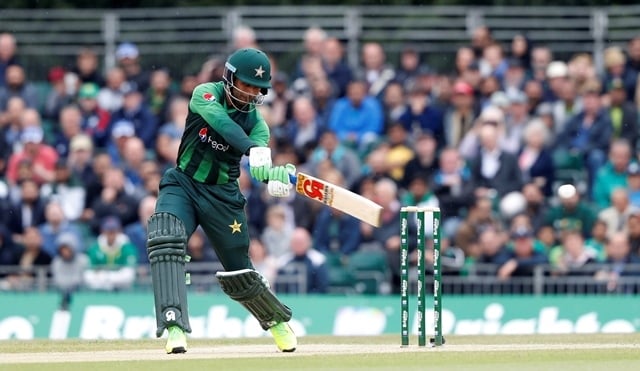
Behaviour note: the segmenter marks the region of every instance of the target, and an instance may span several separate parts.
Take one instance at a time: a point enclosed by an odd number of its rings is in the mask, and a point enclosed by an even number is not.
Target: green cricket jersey
[[[240,158],[248,152],[249,148],[256,146],[267,146],[269,141],[269,128],[257,109],[247,113],[238,111],[232,106],[227,105],[224,89],[224,82],[201,84],[195,88],[189,106],[189,111],[186,122],[185,130],[182,137],[178,153],[177,166],[180,170],[197,181],[209,184],[223,184],[234,181],[240,176]]]

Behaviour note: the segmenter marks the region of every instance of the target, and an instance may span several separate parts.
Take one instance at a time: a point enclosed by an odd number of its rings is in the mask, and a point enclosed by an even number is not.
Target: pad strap
[[[148,232],[147,251],[150,263],[155,303],[155,309],[157,324],[156,336],[160,338],[167,327],[178,326],[187,332],[191,332],[188,316],[185,263],[186,263],[186,251],[187,237],[183,223],[178,218],[171,214],[162,212],[151,216],[148,223]]]
[[[292,313],[291,309],[282,303],[273,293],[269,288],[268,281],[259,273],[252,269],[244,269],[230,272],[218,272],[216,275],[224,292],[233,299],[241,303],[259,322],[262,328],[266,330],[278,323],[283,322],[287,322],[291,319]]]

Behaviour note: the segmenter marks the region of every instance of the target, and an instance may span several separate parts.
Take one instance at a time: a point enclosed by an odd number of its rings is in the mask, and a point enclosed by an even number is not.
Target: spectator
[[[605,67],[605,72],[603,78],[602,85],[605,87],[609,86],[614,80],[621,80],[624,89],[629,100],[632,101],[635,95],[637,77],[632,70],[626,68],[626,56],[620,47],[616,46],[610,46],[604,50],[604,55],[603,55]]]
[[[17,45],[15,37],[12,33],[5,32],[0,34],[0,87],[5,86],[6,82],[6,71],[9,66],[13,65],[18,63],[16,55]]]
[[[349,188],[354,185],[357,180],[360,176],[362,171],[360,160],[355,152],[350,148],[340,142],[336,133],[332,131],[328,131],[321,134],[318,145],[309,158],[309,167],[316,173],[323,162],[329,161],[332,166],[339,170],[345,177],[345,185]]]
[[[104,86],[105,82],[103,77],[99,68],[99,62],[97,53],[91,48],[81,48],[76,55],[75,64],[71,70],[77,75],[80,80],[81,84],[92,83],[90,84],[95,84],[99,87]]]
[[[503,110],[495,106],[488,106],[482,110],[482,111],[470,130],[466,132],[462,139],[456,147],[457,147],[464,159],[470,160],[472,159],[476,159],[480,148],[479,134],[482,127],[486,124],[492,125],[497,127],[499,144],[503,142],[506,130]]]
[[[359,153],[365,153],[367,148],[377,140],[382,131],[383,124],[382,109],[380,102],[372,96],[367,95],[365,82],[361,81],[352,81],[348,86],[346,97],[337,100],[332,110],[329,125],[329,129],[337,134],[340,142],[353,148],[358,150]]]
[[[481,232],[491,227],[497,231],[501,223],[495,216],[493,211],[492,202],[489,198],[475,198],[466,215],[466,216],[457,229],[457,233],[455,236],[455,246],[459,247],[464,251],[465,255],[471,257],[478,256],[477,247]]]
[[[524,214],[528,216],[531,221],[531,225],[535,232],[537,232],[544,226],[545,220],[545,213],[547,212],[549,205],[549,197],[545,196],[539,186],[534,183],[526,183],[522,189],[522,195],[524,196],[525,206]]]
[[[619,139],[613,141],[610,146],[608,160],[603,166],[599,168],[595,178],[592,197],[595,204],[600,210],[611,205],[611,195],[614,189],[627,186],[627,175],[632,157],[632,152],[629,143],[626,139]]]
[[[463,78],[464,75],[475,61],[475,55],[473,49],[469,47],[464,46],[457,49],[455,57],[455,77],[459,78]],[[465,82],[470,83],[469,80]]]
[[[554,274],[559,275],[568,275],[573,276],[578,275],[582,276],[587,275],[593,275],[593,270],[589,268],[596,262],[597,252],[585,243],[585,241],[580,230],[567,230],[562,237],[562,245],[554,247],[549,254],[549,260],[552,265]]]
[[[498,270],[498,278],[507,279],[511,277],[524,276],[533,277],[534,269],[538,266],[548,263],[548,258],[544,252],[536,251],[533,244],[533,230],[526,228],[520,228],[511,232],[511,238],[513,242],[513,250],[509,251],[509,258]]]
[[[608,87],[609,106],[608,110],[613,129],[612,138],[623,138],[629,141],[632,150],[637,153],[640,149],[638,146],[638,132],[640,128],[638,111],[635,105],[627,99],[627,93],[624,87],[624,83],[619,77],[611,81]]]
[[[98,84],[93,83],[86,83],[80,86],[78,94],[78,102],[82,117],[82,130],[91,137],[95,145],[100,148],[105,148],[108,137],[108,132],[110,120],[110,113],[99,105],[97,98],[100,92]]]
[[[125,191],[125,180],[123,170],[116,168],[111,168],[105,172],[102,181],[103,187],[99,197],[90,205],[92,212],[91,223],[94,233],[99,233],[99,224],[104,217],[111,216],[117,216],[120,222],[126,227],[137,220],[137,212],[138,204],[135,199]]]
[[[400,57],[399,66],[396,70],[395,76],[395,80],[401,83],[405,88],[409,85],[414,82],[422,75],[428,72],[429,68],[427,65],[423,64],[418,50],[413,46],[405,46],[402,50]]]
[[[313,248],[312,239],[308,231],[303,228],[296,228],[291,235],[290,246],[290,251],[279,259],[280,263],[280,268],[278,272],[278,277],[290,277],[287,283],[278,283],[275,291],[285,293],[327,293],[329,284],[329,275],[325,256]],[[300,287],[295,279],[290,279],[300,274],[305,275],[306,281],[306,287]]]
[[[405,102],[404,88],[399,82],[391,82],[385,90],[383,101],[384,127],[385,131],[393,123],[399,122],[399,118],[403,115],[408,108]]]
[[[25,101],[20,97],[13,97],[8,100],[6,111],[0,110],[0,134],[3,138],[0,138],[0,143],[4,142],[7,145],[0,148],[1,151],[6,151],[6,153],[4,154],[6,161],[12,153],[21,149],[20,136],[22,129],[22,118],[26,109]]]
[[[519,61],[522,67],[525,71],[525,73],[530,74],[532,73],[531,68],[531,55],[532,43],[530,39],[524,34],[519,33],[514,36],[511,41],[509,53],[510,57],[514,60]]]
[[[555,171],[551,152],[548,148],[550,133],[543,121],[539,119],[533,119],[524,129],[523,136],[524,144],[518,155],[518,164],[522,177],[524,183],[532,182],[542,190],[543,194],[547,197],[552,196],[552,186],[554,182],[555,175]]]
[[[233,29],[232,38],[232,46],[233,50],[241,49],[242,48],[257,47],[257,40],[255,32],[251,27],[244,25],[240,25]]]
[[[274,288],[277,281],[278,269],[278,264],[277,259],[270,255],[265,247],[260,240],[256,238],[252,238],[249,247],[249,255],[252,263],[256,271],[257,271],[272,284]]]
[[[630,163],[627,169],[627,186],[630,202],[634,207],[640,207],[640,165],[636,163]]]
[[[631,249],[631,253],[640,258],[640,213],[634,213],[629,216],[628,220],[628,224],[629,242]],[[606,238],[601,238],[602,248],[600,256],[604,261],[604,247],[606,244]]]
[[[144,144],[140,138],[134,136],[127,139],[124,143],[122,154],[123,155],[122,162],[122,166],[126,179],[126,183],[134,187],[133,192],[129,193],[137,194],[142,193],[143,182],[142,175],[142,167],[146,158],[147,153]]]
[[[58,120],[62,108],[74,102],[77,91],[77,77],[72,73],[68,73],[63,67],[57,66],[51,68],[48,73],[48,81],[52,88],[49,92],[44,103],[44,108],[43,117],[48,120],[53,121]]]
[[[5,78],[5,82],[4,86],[0,86],[0,110],[6,110],[9,99],[14,96],[18,96],[23,99],[27,107],[37,109],[39,106],[38,96],[35,88],[31,83],[27,81],[24,68],[17,64],[13,64],[6,67]]]
[[[593,226],[590,238],[585,241],[587,248],[595,252],[595,260],[602,263],[606,258],[605,246],[606,246],[608,240],[607,233],[607,223],[601,219],[597,219]],[[640,224],[636,220],[640,221],[637,217],[640,215],[632,214],[629,218],[629,226],[630,240],[637,235],[631,230],[640,232]]]
[[[546,71],[547,84],[544,88],[544,100],[547,102],[554,102],[558,100],[561,94],[562,89],[566,86],[566,82],[568,78],[568,67],[566,63],[562,61],[554,61],[548,64]]]
[[[525,85],[523,90],[527,96],[530,116],[537,113],[540,117],[539,110],[544,110],[546,109],[542,107],[550,107],[545,111],[549,111],[546,114],[552,118],[551,113],[551,102],[543,102],[543,94],[544,92],[543,85],[540,81],[536,80],[528,80]],[[554,129],[554,125],[547,125],[550,129]]]
[[[618,232],[612,235],[606,246],[606,258],[605,262],[606,266],[595,274],[595,279],[606,284],[606,292],[634,293],[629,285],[620,284],[620,279],[629,276],[637,276],[638,272],[637,268],[640,263],[640,259],[631,253],[628,236],[624,233]]]
[[[324,45],[327,38],[327,33],[321,28],[313,26],[306,30],[303,37],[304,51],[297,63],[295,73],[293,77],[294,80],[305,76],[305,72],[303,66],[303,60],[306,58],[321,58]]]
[[[515,154],[519,153],[522,147],[523,134],[529,121],[528,110],[528,103],[526,95],[523,91],[509,91],[507,95],[509,102],[508,113],[505,118],[505,137],[501,144],[502,149],[510,153]]]
[[[51,256],[55,256],[57,252],[57,247],[56,242],[59,237],[63,235],[71,235],[75,240],[73,247],[78,251],[84,251],[85,247],[82,233],[78,227],[78,226],[70,222],[65,216],[63,212],[63,204],[61,204],[57,201],[51,201],[46,205],[45,214],[45,222],[39,225],[38,228],[43,239],[42,250]]]
[[[138,264],[145,264],[149,263],[146,245],[147,241],[147,221],[154,213],[157,200],[156,196],[146,196],[140,202],[138,208],[138,220],[124,228],[124,232],[132,244],[136,247]]]
[[[140,63],[140,56],[138,48],[135,44],[128,42],[124,42],[119,45],[115,53],[117,62],[125,74],[127,82],[136,90],[142,93],[148,91],[150,84],[150,76],[149,72],[143,69]]]
[[[473,201],[473,191],[469,186],[470,173],[456,148],[450,147],[445,149],[440,153],[439,162],[439,166],[433,176],[433,191],[438,200],[444,221],[443,226],[446,235],[450,236],[454,236],[458,226],[461,221],[461,216],[471,205]]]
[[[10,184],[16,184],[18,177],[18,170],[19,164],[26,161],[31,164],[33,172],[33,179],[40,185],[53,180],[55,176],[55,165],[58,160],[58,155],[53,148],[43,143],[44,135],[42,128],[38,126],[31,126],[24,129],[20,136],[23,147],[22,151],[14,153],[9,160],[6,177]]]
[[[187,253],[191,258],[190,262],[197,263],[207,263],[218,262],[218,259],[216,255],[212,246],[208,242],[205,235],[204,230],[199,226],[189,239],[187,246]],[[207,266],[211,266],[211,264],[207,264]],[[215,271],[210,272],[215,274]]]
[[[411,137],[415,138],[422,133],[429,132],[435,137],[438,143],[443,143],[444,139],[444,113],[430,102],[429,93],[426,88],[420,81],[414,81],[408,89],[408,99],[409,107],[399,119]]]
[[[312,102],[317,114],[317,116],[323,130],[327,130],[329,126],[330,116],[336,101],[336,94],[328,81],[324,80],[317,80],[311,87],[311,96]],[[346,85],[345,87],[345,95],[346,93]]]
[[[558,205],[554,206],[548,210],[545,219],[545,225],[551,226],[556,230],[563,230],[569,228],[575,228],[580,229],[584,238],[589,238],[597,214],[590,204],[581,199],[580,195],[577,190],[573,185],[564,185],[559,187],[557,193],[559,201]]]
[[[393,67],[386,64],[386,54],[381,44],[374,42],[367,42],[362,47],[361,52],[362,68],[358,75],[366,81],[366,86],[365,90],[369,96],[381,99],[383,92],[388,84],[395,79],[395,73]]]
[[[95,241],[89,248],[87,252],[90,263],[90,268],[84,271],[84,281],[87,287],[94,290],[116,291],[132,287],[135,280],[135,267],[137,263],[137,256],[135,247],[131,244],[126,236],[122,231],[121,224],[117,217],[109,216],[102,220],[100,228],[100,233]]]
[[[552,60],[552,53],[550,48],[545,46],[537,46],[532,48],[531,57],[531,64],[532,68],[533,78],[534,79],[541,82],[547,78],[546,73],[548,66]]]
[[[456,148],[462,139],[471,129],[476,118],[477,114],[475,107],[475,101],[474,90],[472,86],[466,82],[462,81],[457,81],[453,87],[452,105],[447,111],[444,117],[444,124],[446,140],[446,145]]]
[[[72,294],[82,286],[84,273],[89,267],[89,259],[77,245],[77,241],[75,236],[71,234],[62,234],[54,241],[57,248],[51,264],[51,270],[53,285],[61,294],[61,299],[60,310],[68,310],[71,303]]]
[[[122,120],[127,120],[133,124],[136,136],[140,138],[144,142],[145,148],[154,148],[158,123],[156,118],[144,103],[142,93],[130,87],[123,90],[123,104],[121,108],[113,113],[111,119],[112,124]]]
[[[119,166],[123,164],[126,144],[129,140],[135,138],[135,127],[131,121],[124,119],[113,123],[111,131],[111,139],[107,145],[107,153],[110,155],[112,163]]]
[[[289,250],[289,246],[293,230],[292,225],[286,222],[286,209],[281,205],[276,204],[269,207],[266,213],[266,225],[261,235],[261,240],[267,250],[268,254],[278,259],[285,255]]]
[[[640,209],[636,208],[630,204],[627,191],[625,188],[615,188],[611,194],[611,206],[608,207],[602,210],[598,213],[598,219],[603,220],[607,225],[607,237],[610,238],[617,232],[622,232],[628,235],[628,220],[631,215],[640,212]]]
[[[495,77],[501,87],[503,85],[504,79],[508,66],[507,61],[504,56],[504,52],[502,46],[498,43],[494,42],[485,46],[482,53],[482,58],[480,61],[480,67],[482,75]]]
[[[20,195],[18,199],[12,203],[8,213],[7,226],[13,234],[13,239],[18,243],[22,243],[22,236],[28,227],[36,227],[46,221],[45,214],[46,201],[40,197],[40,190],[38,184],[32,180],[26,179],[19,184]]]
[[[557,79],[558,89],[558,99],[550,103],[552,108],[553,121],[555,124],[553,128],[554,137],[562,133],[568,122],[576,115],[583,111],[583,103],[582,96],[578,95],[577,88],[575,81],[569,79],[559,78]],[[588,83],[584,86],[588,88]]]
[[[478,197],[500,198],[511,192],[520,190],[522,185],[520,169],[518,167],[516,156],[502,150],[498,146],[499,136],[498,127],[494,124],[489,123],[482,126],[479,132],[479,139],[481,146],[480,154],[477,159],[473,161],[470,167],[471,171],[471,176],[470,180],[475,188],[475,195]]]
[[[169,111],[170,115],[169,120],[160,127],[156,141],[155,150],[160,161],[167,165],[175,165],[177,157],[180,141],[182,137],[186,123],[186,119],[189,108],[189,101],[182,97],[176,97],[171,100]]]
[[[100,88],[99,92],[96,98],[99,106],[103,109],[110,113],[112,113],[118,110],[122,107],[124,98],[123,97],[123,89],[128,88],[128,84],[125,73],[120,67],[113,67],[107,71],[106,78],[106,82],[104,87]]]
[[[6,278],[9,284],[9,288],[13,290],[32,290],[37,276],[42,274],[37,272],[39,269],[48,270],[52,260],[51,256],[42,250],[42,237],[36,227],[27,227],[24,231],[24,236],[21,240],[22,249],[18,261],[18,265],[19,271],[15,274],[11,274]]]
[[[628,41],[627,48],[627,55],[628,57],[626,61],[626,67],[632,71],[637,75],[640,73],[640,36],[635,36]]]
[[[345,96],[348,83],[353,79],[353,72],[344,58],[344,48],[341,41],[334,37],[328,37],[323,44],[321,55],[323,68],[328,78],[335,90],[335,96],[339,98]]]
[[[392,178],[394,180],[399,183],[403,181],[405,173],[405,169],[407,165],[415,156],[414,150],[412,148],[412,142],[408,136],[408,134],[403,125],[399,123],[396,123],[389,126],[387,130],[386,140],[379,144],[376,150],[384,151],[389,174]]]
[[[174,95],[174,93],[171,87],[172,82],[169,70],[165,68],[160,68],[153,71],[150,76],[150,88],[146,91],[141,91],[144,95],[145,104],[156,118],[155,121],[159,123],[163,123],[170,119],[169,112],[169,108]]]
[[[360,222],[354,217],[329,207],[325,206],[319,212],[316,218],[312,234],[315,249],[325,254],[331,253],[345,256],[354,253],[359,247],[361,241],[360,228]],[[324,179],[338,186],[344,187],[344,183],[342,175],[337,171],[333,171],[324,175]]]
[[[477,273],[481,275],[496,275],[499,268],[509,260],[510,255],[504,242],[504,239],[500,232],[494,228],[490,227],[480,231],[477,243],[478,243],[477,252],[472,250],[469,255],[477,266]]]
[[[585,88],[593,79],[597,79],[596,69],[594,65],[592,55],[589,53],[579,53],[572,58],[568,63],[568,73],[575,86],[577,92],[583,92]]]
[[[558,136],[556,143],[556,151],[563,151],[564,156],[571,156],[576,157],[585,163],[587,169],[589,182],[589,190],[592,190],[594,178],[598,170],[606,161],[606,154],[609,148],[609,144],[612,134],[612,127],[610,118],[601,107],[600,96],[600,86],[595,82],[589,86],[583,97],[584,110],[568,121],[564,129]]]
[[[8,273],[5,269],[9,266],[14,266],[18,264],[21,251],[20,247],[14,242],[10,231],[6,228],[4,224],[0,223],[0,288],[1,286],[1,279],[5,278]]]
[[[90,137],[84,134],[80,134],[71,138],[69,146],[70,153],[67,159],[67,163],[71,172],[71,178],[77,180],[84,189],[91,182],[93,175],[91,164],[93,157],[93,143]]]
[[[292,119],[284,125],[275,129],[274,134],[292,144],[297,150],[301,152],[310,145],[313,146],[317,145],[320,134],[323,128],[317,118],[317,114],[309,98],[303,96],[295,99],[292,105]]]
[[[438,168],[437,153],[437,143],[435,138],[429,133],[423,133],[417,137],[413,145],[414,156],[403,166],[404,170],[399,183],[401,187],[406,188],[412,178],[416,176],[416,174],[425,174],[430,178],[434,175]]]
[[[484,25],[480,25],[473,29],[472,34],[471,45],[477,59],[481,57],[485,48],[494,42],[494,40],[491,31],[488,26]]]
[[[66,159],[69,154],[69,149],[71,138],[75,136],[83,133],[82,126],[82,114],[79,108],[74,105],[69,105],[60,109],[58,118],[59,126],[57,136],[54,143],[54,147],[60,157]]]

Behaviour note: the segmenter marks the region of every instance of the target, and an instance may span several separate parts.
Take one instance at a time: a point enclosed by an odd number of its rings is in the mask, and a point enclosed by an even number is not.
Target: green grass
[[[627,335],[609,334],[504,336],[449,336],[443,350],[419,349],[413,344],[410,349],[400,349],[398,336],[368,337],[328,337],[308,336],[300,339],[299,351],[293,354],[282,354],[272,353],[245,358],[223,358],[219,353],[209,359],[196,359],[181,355],[164,355],[161,351],[164,340],[112,341],[87,341],[75,340],[53,341],[0,341],[0,354],[19,353],[67,352],[71,358],[74,352],[127,351],[115,354],[132,356],[138,351],[156,358],[153,352],[158,351],[157,360],[141,361],[78,362],[60,363],[5,364],[0,355],[0,370],[7,370],[124,370],[246,370],[482,370],[564,370],[640,370],[640,333]],[[251,349],[252,344],[258,346],[272,345],[269,338],[256,339],[190,340],[191,349],[203,349],[200,353],[200,358],[207,357],[202,351],[233,345],[245,345],[243,349]],[[324,344],[334,349],[347,348],[353,346],[364,350],[356,354],[338,354],[332,350],[321,351]],[[496,350],[506,346],[515,346],[515,350]],[[369,349],[371,353],[363,354]]]

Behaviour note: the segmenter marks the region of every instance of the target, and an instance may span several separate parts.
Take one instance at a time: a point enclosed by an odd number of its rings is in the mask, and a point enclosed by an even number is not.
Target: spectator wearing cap
[[[597,81],[593,81],[583,95],[583,111],[576,115],[567,122],[564,128],[557,138],[555,148],[564,157],[575,158],[584,163],[587,170],[588,180],[588,189],[591,193],[595,176],[600,167],[605,163],[613,130],[610,118],[606,110],[602,108],[600,93],[601,86]]]
[[[503,279],[507,279],[511,277],[533,276],[534,270],[538,266],[548,263],[548,258],[545,253],[534,249],[534,232],[531,228],[525,227],[520,227],[510,232],[510,236],[512,244],[512,248],[508,250],[508,259],[498,270],[498,278]]]
[[[96,98],[99,106],[110,113],[117,111],[121,108],[124,100],[122,90],[130,84],[127,81],[126,76],[122,68],[118,67],[113,67],[107,71],[105,86],[101,88]]]
[[[501,143],[501,148],[509,153],[516,154],[520,152],[523,144],[523,134],[530,119],[528,112],[528,100],[526,95],[523,91],[517,90],[511,90],[507,92],[507,97],[509,101],[509,105],[505,119],[505,130],[504,137]]]
[[[82,251],[86,250],[82,238],[82,233],[78,225],[74,224],[66,217],[64,209],[66,205],[61,203],[61,200],[55,199],[51,199],[47,204],[45,210],[45,222],[39,225],[38,228],[43,238],[43,250],[52,256],[56,256],[57,248],[56,242],[58,238],[64,234],[74,237],[75,241],[73,246],[75,250]],[[82,199],[81,206],[84,203]]]
[[[408,109],[404,113],[398,120],[410,134],[411,137],[415,138],[424,132],[429,132],[436,137],[439,146],[443,146],[445,137],[444,128],[444,112],[439,108],[434,105],[429,96],[430,93],[427,84],[422,80],[417,80],[412,82],[407,90]]]
[[[112,125],[111,134],[111,140],[107,146],[107,152],[110,156],[113,164],[120,165],[123,160],[125,145],[128,140],[135,137],[135,129],[133,123],[125,119],[117,121]]]
[[[87,253],[91,267],[84,272],[84,282],[90,289],[110,291],[116,291],[131,288],[135,280],[136,275],[135,270],[137,263],[137,255],[135,246],[131,243],[126,235],[122,231],[122,226],[119,219],[114,216],[109,216],[104,218],[100,224],[100,233],[93,244],[87,249]]]
[[[79,181],[83,187],[87,186],[92,178],[92,173],[91,164],[93,157],[93,151],[94,149],[92,140],[87,134],[79,134],[73,137],[72,136],[69,146],[69,154],[67,158],[67,163],[71,172],[71,176]]]
[[[598,213],[598,219],[604,221],[607,225],[607,237],[611,238],[615,232],[622,232],[628,235],[628,220],[631,215],[640,212],[640,209],[637,208],[630,204],[627,188],[615,188],[611,194],[610,199],[611,206],[605,208]]]
[[[65,106],[75,101],[76,88],[73,73],[68,73],[62,66],[55,66],[50,69],[48,73],[48,81],[51,86],[51,89],[47,95],[44,105],[43,117],[46,119],[54,122],[58,120],[61,109]]]
[[[544,100],[548,102],[553,102],[557,100],[560,95],[560,92],[563,86],[565,81],[568,77],[568,67],[566,63],[562,61],[554,61],[549,63],[546,69],[546,80],[547,84],[545,87]]]
[[[60,310],[68,310],[71,300],[72,294],[82,287],[83,283],[84,272],[89,268],[90,263],[88,258],[78,246],[78,242],[77,237],[72,234],[67,233],[63,233],[55,239],[56,250],[51,265],[51,270],[53,285],[61,294],[61,299]]]
[[[122,120],[126,120],[132,123],[135,131],[135,136],[139,137],[145,143],[145,148],[150,149],[155,148],[155,143],[158,127],[158,121],[156,117],[145,103],[144,98],[141,92],[137,90],[132,86],[128,86],[123,91],[124,98],[122,107],[113,113],[111,119],[112,125]]]
[[[140,92],[145,92],[149,89],[150,83],[150,75],[149,71],[144,70],[140,63],[140,55],[138,47],[133,43],[127,42],[123,42],[116,48],[116,61],[125,73],[126,79],[134,88]]]
[[[15,64],[19,64],[16,54],[17,48],[17,43],[14,35],[8,32],[0,33],[0,87],[5,85],[6,81],[5,79],[6,73],[6,69],[10,66]]]
[[[73,174],[67,160],[60,158],[56,164],[54,177],[53,181],[44,184],[41,188],[41,193],[43,197],[57,201],[61,204],[65,216],[68,220],[75,221],[80,217],[84,208],[85,194],[85,190],[81,182]]]
[[[608,86],[608,94],[609,102],[608,111],[611,121],[613,129],[612,138],[624,138],[629,141],[633,152],[639,152],[638,141],[640,126],[640,121],[637,108],[632,102],[627,99],[627,93],[624,86],[624,82],[619,78],[612,79]]]
[[[99,105],[97,100],[100,90],[99,86],[95,83],[89,82],[81,85],[78,94],[78,103],[82,117],[82,131],[89,135],[97,147],[102,148],[105,146],[108,138],[108,131],[110,120],[110,113]]]
[[[10,184],[16,184],[18,177],[18,166],[21,162],[28,161],[32,164],[33,179],[40,185],[53,180],[55,175],[55,165],[59,157],[56,151],[50,146],[43,143],[44,134],[42,128],[38,126],[28,126],[21,132],[20,139],[24,149],[13,154],[9,160],[6,176]]]
[[[96,51],[91,48],[81,48],[76,55],[75,62],[72,71],[77,75],[80,80],[81,84],[92,83],[98,86],[104,86],[105,82],[99,67],[99,60]]]
[[[474,89],[470,84],[463,80],[459,80],[454,83],[451,101],[451,105],[447,110],[444,116],[444,129],[446,140],[446,146],[457,147],[462,139],[472,128],[477,115]]]
[[[520,91],[524,89],[524,86],[529,77],[527,74],[527,70],[521,59],[515,58],[511,58],[507,60],[507,68],[505,73],[502,86],[504,91],[509,92],[513,90]]]
[[[628,141],[624,139],[617,139],[612,142],[610,148],[607,162],[599,169],[594,182],[592,197],[594,204],[600,209],[610,206],[610,200],[611,194],[615,188],[623,187],[627,187],[627,172],[632,160],[633,153]]]
[[[518,153],[518,166],[522,174],[523,183],[533,183],[542,190],[543,194],[548,197],[552,197],[552,186],[554,182],[555,170],[550,149],[549,150],[550,138],[550,131],[542,120],[537,118],[530,121],[523,131],[523,137],[524,143],[521,149]]]
[[[545,217],[544,225],[551,226],[557,231],[564,230],[568,228],[576,228],[580,230],[585,238],[589,238],[598,213],[591,204],[582,199],[575,186],[566,184],[558,188],[557,194],[559,203],[547,210]]]
[[[5,75],[6,83],[4,86],[0,86],[0,111],[3,111],[7,109],[8,100],[12,97],[17,96],[21,97],[24,101],[27,107],[33,108],[37,109],[40,105],[36,89],[31,83],[27,81],[27,80],[23,66],[14,64],[7,67]]]
[[[612,46],[604,49],[604,58],[605,72],[602,80],[602,84],[605,88],[610,85],[614,79],[620,79],[623,84],[627,99],[631,102],[635,100],[635,95],[637,78],[636,74],[631,70],[627,68],[626,63],[627,58],[621,48],[617,46]]]

